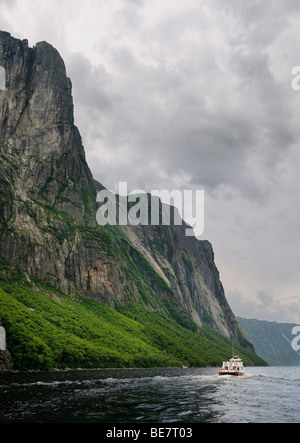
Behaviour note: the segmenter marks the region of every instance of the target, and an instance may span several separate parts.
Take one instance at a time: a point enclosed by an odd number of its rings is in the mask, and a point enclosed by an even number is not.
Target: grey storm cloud
[[[277,38],[279,20],[281,31],[289,20],[276,16],[283,8],[279,2],[253,2],[242,7],[240,2],[216,2],[227,14],[241,17],[242,31],[240,43],[228,38],[224,44],[231,45],[225,65],[222,59],[224,48],[203,41],[199,44],[196,36],[184,45],[183,39],[186,32],[198,31],[201,8],[197,9],[198,19],[193,9],[177,15],[171,15],[157,25],[141,30],[140,38],[146,37],[148,46],[159,44],[155,57],[155,66],[133,51],[128,43],[109,44],[111,72],[102,65],[93,66],[84,54],[74,54],[68,66],[76,91],[75,96],[77,105],[85,109],[86,116],[84,127],[96,126],[102,135],[102,143],[107,145],[107,149],[114,151],[121,170],[124,166],[124,159],[117,153],[126,152],[128,163],[139,165],[142,151],[143,160],[157,164],[171,177],[173,170],[180,170],[190,177],[190,183],[212,188],[226,184],[240,187],[241,192],[249,193],[251,186],[255,188],[256,184],[250,177],[248,155],[256,155],[259,162],[263,162],[266,169],[273,168],[283,149],[285,150],[295,141],[289,118],[290,111],[282,89],[272,74],[269,57],[260,39],[261,47],[259,51],[252,32],[253,26],[262,28],[268,32],[263,44]],[[294,2],[288,2],[292,12],[299,9]],[[127,176],[134,180],[135,171],[130,169]],[[270,21],[275,24],[273,29],[265,25]],[[120,11],[125,15],[129,10],[124,6]],[[93,118],[93,125],[86,120]],[[137,167],[135,176],[140,177]],[[99,169],[98,174],[102,175],[103,171]]]
[[[11,7],[15,5],[16,1],[17,0],[0,0],[0,5],[3,4],[1,5],[6,5]]]

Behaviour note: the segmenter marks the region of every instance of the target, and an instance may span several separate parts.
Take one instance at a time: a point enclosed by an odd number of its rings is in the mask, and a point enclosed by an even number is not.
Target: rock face
[[[176,311],[183,313],[200,327],[207,326],[228,337],[234,337],[245,344],[245,337],[227,302],[214,260],[213,250],[209,242],[185,237],[185,226],[147,226],[100,229],[96,222],[96,193],[104,187],[94,180],[85,159],[85,155],[79,131],[74,125],[71,81],[67,78],[64,63],[57,51],[48,43],[42,42],[30,49],[26,40],[21,41],[13,38],[8,33],[0,32],[0,65],[5,69],[6,89],[0,91],[0,205],[1,229],[0,234],[1,254],[13,266],[25,271],[29,276],[72,295],[80,294],[100,301],[112,307],[117,303],[142,300],[149,308],[170,315]]]
[[[123,229],[132,244],[148,261],[172,291],[168,296],[169,300],[180,304],[190,313],[194,322],[200,326],[208,326],[217,330],[227,337],[233,336],[237,337],[238,324],[227,302],[222,284],[219,277],[219,273],[214,262],[214,254],[211,244],[207,241],[199,241],[192,237],[185,237],[185,226],[144,226],[134,227],[128,226]]]
[[[14,39],[9,34],[1,32],[0,37],[0,65],[4,66],[6,77],[6,89],[0,92],[0,141],[3,153],[12,156],[18,170],[18,178],[22,185],[20,191],[25,198],[25,191],[28,198],[46,205],[53,205],[57,208],[69,212],[82,219],[85,216],[94,222],[85,204],[90,197],[94,198],[95,188],[93,178],[85,160],[85,155],[79,132],[74,125],[71,81],[66,76],[66,71],[63,61],[58,53],[52,46],[45,42],[38,43],[34,48],[29,48],[26,40],[22,41]],[[85,196],[85,200],[78,198],[78,192]]]

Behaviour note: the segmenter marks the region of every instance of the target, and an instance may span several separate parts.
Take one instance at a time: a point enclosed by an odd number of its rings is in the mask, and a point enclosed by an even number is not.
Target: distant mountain
[[[27,40],[19,40],[4,32],[0,32],[0,66],[5,69],[6,82],[5,89],[0,90],[0,317],[7,332],[7,344],[17,369],[46,368],[53,366],[102,366],[131,366],[220,364],[224,355],[226,359],[232,338],[244,349],[248,361],[260,363],[228,304],[215,262],[211,243],[184,236],[186,226],[130,226],[101,228],[96,221],[98,191],[105,189],[93,177],[86,160],[80,133],[74,123],[72,86],[63,61],[56,49],[46,42],[41,42],[30,48]],[[120,349],[121,338],[129,334],[127,345]],[[218,341],[220,350],[212,359],[212,350],[216,348]],[[94,317],[93,327],[88,319]],[[69,297],[64,305],[64,295]],[[126,323],[124,316],[132,321]],[[158,359],[159,351],[164,354]],[[183,357],[186,350],[190,355]]]
[[[292,324],[263,321],[252,319],[248,319],[237,317],[240,324],[244,330],[248,338],[254,346],[257,354],[267,362],[270,366],[300,366],[300,354],[293,350],[291,343],[295,337],[292,333],[293,328],[298,325]]]

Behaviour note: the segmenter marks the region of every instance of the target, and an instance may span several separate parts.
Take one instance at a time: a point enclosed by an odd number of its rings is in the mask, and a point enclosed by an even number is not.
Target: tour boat
[[[223,364],[222,368],[219,373],[220,376],[226,375],[237,376],[243,376],[244,374],[244,366],[242,360],[237,356],[235,356],[226,362],[223,362]]]

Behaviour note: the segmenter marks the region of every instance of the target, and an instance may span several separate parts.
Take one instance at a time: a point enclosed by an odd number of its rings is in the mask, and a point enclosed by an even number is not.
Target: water
[[[300,367],[270,367],[268,368],[247,368],[245,377],[218,377],[216,369],[191,368],[169,369],[109,370],[62,372],[32,374],[0,374],[0,423],[11,423],[26,422],[59,423],[193,423],[203,422],[216,423],[300,423]]]

